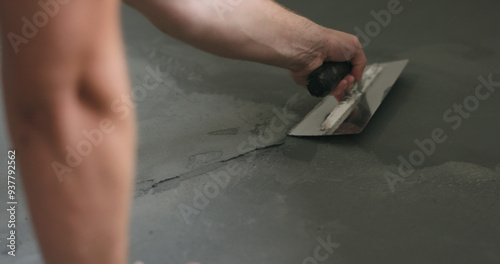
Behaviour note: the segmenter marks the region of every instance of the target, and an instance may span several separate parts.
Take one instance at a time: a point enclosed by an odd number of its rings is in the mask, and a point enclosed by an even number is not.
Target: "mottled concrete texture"
[[[124,8],[124,27],[131,78],[136,90],[140,136],[137,184],[131,226],[131,260],[143,260],[146,264],[161,263],[278,263],[500,263],[500,105],[500,67],[499,2],[486,0],[442,2],[401,0],[401,10],[384,26],[374,18],[373,13],[387,9],[388,0],[354,1],[315,1],[281,0],[284,5],[323,25],[353,33],[356,27],[372,35],[362,40],[370,62],[410,59],[409,64],[363,133],[359,135],[322,138],[287,138],[285,132],[319,102],[292,82],[286,71],[258,64],[223,59],[198,51],[162,34],[132,9]],[[0,263],[39,263],[40,259],[26,213],[24,209],[17,214],[21,222],[18,255],[15,259],[8,256],[4,247],[6,225],[0,226]],[[3,153],[9,147],[3,121],[0,131]],[[454,113],[454,104],[463,104],[467,104],[462,114]],[[489,82],[488,86],[480,89],[479,100],[475,88]],[[6,214],[2,209],[0,221],[5,224]],[[1,202],[6,200],[5,191],[0,191]],[[0,162],[5,165],[6,155],[1,154]],[[26,208],[25,199],[19,202]]]

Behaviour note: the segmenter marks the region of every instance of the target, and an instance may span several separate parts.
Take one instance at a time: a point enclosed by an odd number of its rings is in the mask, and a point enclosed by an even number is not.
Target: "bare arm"
[[[339,89],[355,79],[360,80],[364,68],[366,64],[366,59],[358,39],[352,35],[319,26],[311,21],[288,10],[271,0],[223,0],[219,1],[209,0],[124,0],[129,4],[143,13],[161,30],[196,47],[215,54],[232,58],[254,61],[288,69],[292,72],[292,76],[297,83],[304,86],[309,73],[321,65],[325,61],[344,61],[351,60],[354,66],[352,74],[339,84]]]
[[[58,11],[42,26],[36,26],[38,33],[30,37],[22,33],[23,17],[30,19],[42,9],[35,0],[0,0],[0,13],[2,30],[3,52],[2,65],[4,89],[10,134],[19,162],[30,210],[38,240],[46,263],[56,264],[81,263],[123,264],[127,262],[129,208],[133,177],[135,145],[135,129],[132,115],[121,119],[109,110],[112,101],[123,93],[128,94],[128,84],[119,28],[119,3],[115,0],[72,0],[65,4],[58,4]],[[103,120],[108,120],[107,128],[114,127],[114,131],[104,134],[101,143],[89,145],[82,142],[89,141],[81,132],[101,129]],[[79,152],[81,160],[71,164],[67,163],[68,147]],[[28,40],[21,43],[14,42],[11,33]],[[64,167],[54,167],[55,162]]]

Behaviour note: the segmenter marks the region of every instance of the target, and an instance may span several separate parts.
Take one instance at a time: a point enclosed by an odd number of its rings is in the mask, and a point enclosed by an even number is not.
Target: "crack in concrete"
[[[247,157],[246,160],[251,162],[259,150],[262,150],[280,146],[284,144],[284,140],[267,145],[263,146],[257,146],[252,150],[239,155],[234,156],[208,165],[203,166],[198,169],[185,173],[181,174],[155,182],[148,187],[141,189],[136,190],[135,198],[141,197],[151,192],[151,190],[153,194],[159,193],[173,189],[179,186],[180,181],[203,175],[213,171],[223,166],[228,162],[250,155],[253,157]],[[150,179],[145,181],[136,182],[136,185],[152,181],[154,181]]]

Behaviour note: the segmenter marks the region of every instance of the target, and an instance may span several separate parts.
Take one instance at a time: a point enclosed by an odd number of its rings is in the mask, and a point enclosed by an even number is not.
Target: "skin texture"
[[[127,262],[129,210],[132,190],[135,155],[135,131],[133,114],[123,120],[118,118],[108,110],[112,100],[122,93],[129,94],[129,86],[119,28],[119,1],[73,0],[62,8],[39,33],[26,44],[21,45],[17,55],[6,37],[7,32],[21,33],[23,15],[30,18],[41,9],[34,0],[2,0],[0,4],[3,39],[3,71],[4,93],[10,133],[19,164],[34,226],[45,262],[53,264],[82,263],[123,264]],[[63,163],[67,153],[66,146],[74,147],[83,140],[82,131],[96,129],[103,118],[109,118],[115,126],[115,131],[107,135],[99,146],[95,147],[72,172],[63,176],[63,182],[59,181],[51,165],[55,161]]]
[[[104,264],[127,263],[129,212],[133,181],[136,141],[134,114],[121,119],[110,110],[113,100],[130,95],[120,33],[118,0],[72,0],[61,6],[59,12],[27,43],[23,43],[17,53],[12,47],[7,34],[12,32],[22,36],[23,17],[32,18],[35,13],[41,10],[36,1],[26,0],[0,0],[0,20],[2,29],[3,53],[2,61],[4,94],[9,130],[19,163],[35,229],[45,261],[52,264],[83,263]],[[326,61],[352,61],[354,68],[350,76],[346,77],[332,93],[340,100],[355,79],[360,81],[366,60],[358,39],[352,35],[322,27],[285,9],[273,1],[265,0],[240,1],[238,5],[222,14],[215,9],[211,0],[130,0],[126,2],[139,10],[164,32],[206,51],[222,56],[259,62],[288,69],[296,82],[304,87],[308,74]],[[64,175],[61,183],[52,166],[55,161],[64,163],[69,147],[75,149],[85,138],[81,131],[99,128],[102,119],[109,119],[114,128],[113,132],[104,134],[103,141],[92,149],[80,164]]]

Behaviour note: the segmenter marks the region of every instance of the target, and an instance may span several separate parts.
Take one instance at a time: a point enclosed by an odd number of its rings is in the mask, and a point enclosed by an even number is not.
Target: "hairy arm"
[[[203,50],[222,56],[237,59],[254,61],[288,69],[292,72],[292,76],[297,83],[304,86],[309,73],[318,67],[325,61],[344,61],[351,60],[354,66],[351,75],[339,84],[339,89],[355,80],[360,80],[366,63],[366,59],[358,39],[352,35],[320,26],[309,20],[290,11],[271,0],[124,0],[129,4],[143,13],[160,29],[168,34]]]
[[[27,0],[0,0],[0,11],[3,47],[2,69],[6,110],[11,139],[17,155],[31,215],[40,247],[46,263],[56,264],[81,263],[123,264],[127,262],[129,210],[133,180],[135,145],[135,132],[133,114],[120,120],[109,108],[113,99],[129,92],[119,24],[119,2],[114,0],[72,0],[63,5],[56,1],[57,7],[52,6],[53,16],[48,16],[47,22],[36,25],[36,35],[32,27],[29,34],[23,33],[24,17],[32,21],[34,14],[42,10],[37,1]],[[82,132],[101,130],[102,139],[95,133],[94,138],[98,143],[88,144],[89,140]],[[67,163],[69,149],[75,150],[82,159]],[[114,131],[105,133],[101,129],[103,120],[108,120],[106,128],[114,127]]]

